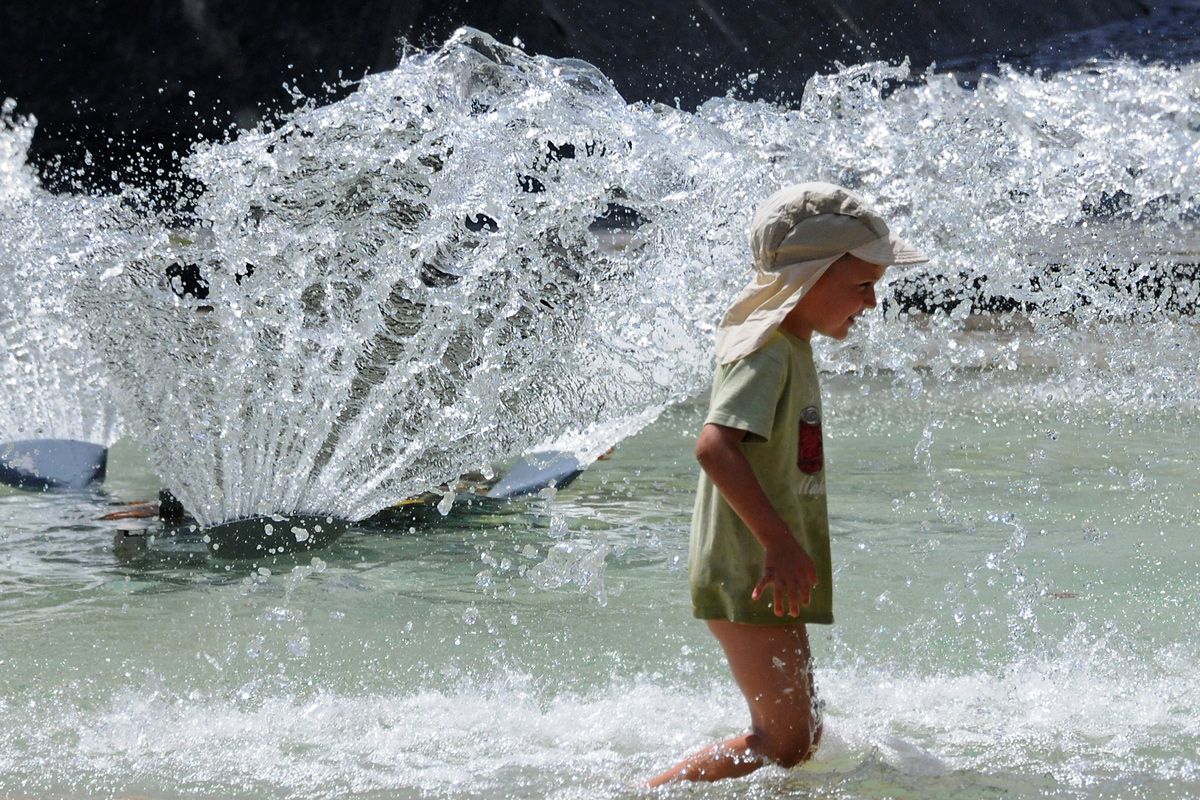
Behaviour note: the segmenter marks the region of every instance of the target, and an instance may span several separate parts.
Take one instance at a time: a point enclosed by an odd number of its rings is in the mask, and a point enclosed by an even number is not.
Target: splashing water
[[[923,85],[896,95],[872,126],[882,145],[867,150],[871,176],[901,176],[892,202],[911,210],[906,228],[931,238],[935,276],[926,268],[899,272],[892,280],[898,296],[917,285],[916,306],[941,312],[909,327],[903,311],[888,320],[872,319],[866,363],[895,369],[902,377],[912,365],[924,365],[942,384],[956,381],[962,367],[993,369],[1014,369],[1018,362],[1043,364],[1053,372],[1037,377],[1036,395],[1083,402],[1096,397],[1118,404],[1171,408],[1194,407],[1197,399],[1194,368],[1187,343],[1195,340],[1200,240],[1195,223],[1198,200],[1191,191],[1200,145],[1193,101],[1200,88],[1198,67],[1145,67],[1119,62],[1043,78],[1010,72],[983,80],[976,92],[962,92],[949,76],[930,76]]]
[[[486,469],[539,443],[592,429],[576,448],[584,464],[611,444],[611,433],[697,391],[709,358],[706,345],[724,285],[737,280],[736,230],[727,222],[688,244],[713,219],[738,219],[747,212],[746,196],[729,195],[723,178],[734,166],[722,132],[678,111],[625,106],[601,74],[579,62],[534,59],[468,31],[431,56],[407,61],[398,71],[366,79],[353,97],[332,106],[302,111],[271,133],[250,133],[193,155],[188,168],[206,187],[197,210],[203,229],[179,234],[139,227],[115,253],[97,254],[97,269],[76,300],[130,407],[133,431],[149,445],[165,482],[203,523],[265,513],[328,513],[354,520],[474,469]],[[168,280],[195,268],[192,292]],[[712,287],[712,264],[720,255],[726,279]]]
[[[73,315],[67,299],[78,276],[71,254],[80,244],[64,235],[59,223],[86,210],[87,199],[51,197],[40,190],[34,173],[24,161],[36,122],[15,115],[15,103],[7,99],[0,109],[0,248],[0,443],[21,440],[68,439],[109,446],[120,436],[118,415],[109,400],[104,367]]]
[[[4,178],[31,240],[4,239],[24,263],[68,265],[71,318],[114,370],[118,398],[163,477],[209,518],[344,502],[347,516],[557,435],[578,453],[601,446],[708,383],[714,321],[745,276],[744,227],[757,200],[789,180],[830,179],[863,191],[934,262],[888,272],[884,308],[863,318],[850,340],[817,344],[828,405],[838,624],[813,634],[827,733],[812,767],[699,789],[704,796],[945,796],[1188,797],[1197,795],[1196,490],[1196,170],[1200,68],[1102,63],[1044,78],[1005,71],[968,92],[941,74],[911,82],[902,68],[866,64],[812,81],[798,110],[717,98],[695,113],[624,103],[584,64],[528,58],[468,32],[327,108],[302,109],[281,127],[196,153],[189,166],[205,185],[195,224],[183,231],[136,211],[139,198],[47,198],[22,164],[31,128],[10,124]],[[711,636],[688,617],[684,565],[695,465],[687,454],[704,411],[684,404],[554,498],[546,513],[454,519],[419,536],[350,533],[308,568],[275,558],[244,567],[170,549],[115,555],[94,498],[1,497],[0,787],[14,796],[152,795],[243,796],[614,796],[744,722],[744,709]]]
[[[34,121],[15,116],[16,102],[8,97],[0,107],[0,196],[7,202],[30,196],[37,183],[36,177],[33,171],[26,163],[26,153],[33,138]]]
[[[463,30],[435,53],[409,58],[395,71],[366,78],[351,97],[332,106],[300,109],[275,131],[244,132],[235,142],[201,148],[187,166],[204,187],[193,230],[172,231],[113,202],[97,202],[81,257],[88,273],[72,297],[80,321],[107,361],[132,432],[146,444],[163,479],[204,524],[264,513],[317,513],[357,519],[476,468],[485,470],[547,440],[569,441],[584,463],[666,405],[702,391],[710,375],[712,332],[726,302],[746,277],[745,227],[755,202],[783,183],[824,178],[857,189],[933,257],[932,264],[893,270],[885,313],[866,318],[859,336],[820,354],[825,369],[887,371],[901,394],[920,394],[924,379],[974,392],[1000,371],[1033,361],[1049,371],[1007,398],[1103,396],[1124,403],[1193,404],[1196,277],[1195,200],[1188,191],[1200,142],[1193,105],[1200,86],[1197,69],[1104,64],[1046,77],[1005,72],[969,92],[943,74],[907,86],[908,69],[870,63],[810,81],[799,110],[718,98],[692,114],[660,106],[626,105],[597,70],[579,61],[532,58],[476,32]]]

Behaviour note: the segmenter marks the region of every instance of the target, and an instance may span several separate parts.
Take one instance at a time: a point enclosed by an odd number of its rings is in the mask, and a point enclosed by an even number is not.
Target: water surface
[[[768,768],[741,782],[665,790],[669,796],[1178,798],[1198,795],[1196,614],[1198,241],[1199,68],[1103,60],[1044,76],[1003,69],[965,90],[958,76],[869,63],[811,81],[800,109],[716,98],[696,112],[626,103],[587,64],[531,58],[468,34],[365,83],[350,98],[195,153],[188,167],[207,189],[192,208],[159,215],[132,183],[121,197],[49,196],[23,162],[33,124],[7,111],[0,129],[0,202],[5,424],[116,441],[102,492],[52,495],[0,492],[0,794],[24,797],[620,797],[694,749],[742,729],[745,711],[711,636],[689,616],[684,559],[696,470],[691,451],[703,413],[715,319],[745,276],[744,226],[755,201],[786,181],[828,179],[862,190],[932,262],[888,272],[884,305],[845,342],[816,344],[826,395],[837,625],[813,629],[827,729],[815,762],[793,772]],[[215,558],[198,534],[151,528],[134,540],[100,517],[120,502],[149,499],[165,484],[207,524],[251,513],[335,513],[356,523],[327,551],[248,562]],[[622,443],[567,490],[505,505],[456,503],[432,524],[371,517],[399,500],[551,441],[590,458]],[[206,297],[181,280],[186,263],[208,282]]]
[[[695,470],[689,453],[702,408],[677,407],[555,497],[514,504],[490,515],[457,514],[418,532],[359,528],[319,555],[250,562],[215,560],[193,542],[155,542],[143,553],[121,558],[112,548],[113,524],[92,521],[112,500],[147,496],[156,485],[139,452],[118,445],[107,497],[4,496],[0,552],[4,629],[1,682],[4,790],[26,796],[548,796],[568,789],[582,796],[635,796],[637,782],[713,738],[739,731],[745,711],[712,639],[689,615],[684,565]],[[752,789],[770,796],[989,796],[998,792],[1084,797],[1183,797],[1200,790],[1196,772],[1195,519],[1195,424],[1171,415],[1063,419],[1051,408],[976,409],[896,401],[883,381],[848,378],[827,380],[837,625],[813,628],[819,690],[826,705],[827,735],[814,763],[795,772],[767,769],[748,781],[673,792],[724,798]]]

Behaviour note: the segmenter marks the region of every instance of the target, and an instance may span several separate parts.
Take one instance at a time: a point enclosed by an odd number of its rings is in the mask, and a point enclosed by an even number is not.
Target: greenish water
[[[686,536],[696,471],[690,450],[704,410],[694,403],[673,409],[553,498],[516,501],[485,513],[455,508],[444,521],[418,529],[358,526],[325,552],[253,562],[215,560],[196,541],[158,536],[145,551],[114,551],[115,523],[95,520],[115,502],[151,497],[158,487],[140,452],[123,440],[114,450],[104,495],[42,495],[4,492],[0,505],[0,795],[27,797],[457,797],[640,796],[639,782],[693,749],[743,727],[746,714],[713,640],[691,616],[686,590]],[[744,782],[669,790],[668,796],[869,797],[1187,797],[1199,793],[1194,530],[1198,510],[1194,420],[1174,412],[1135,416],[1113,408],[1021,403],[1039,375],[1019,373],[975,402],[939,401],[937,386],[898,398],[887,378],[826,377],[837,625],[813,628],[819,690],[826,704],[827,734],[815,762],[794,772],[767,768]]]
[[[133,541],[100,517],[121,502],[153,498],[161,480],[206,525],[274,512],[358,519],[479,467],[548,445],[588,460],[663,408],[703,391],[711,378],[713,326],[746,276],[745,230],[753,207],[772,187],[817,178],[856,187],[933,260],[889,270],[880,305],[846,342],[816,345],[825,385],[837,624],[812,635],[827,729],[816,761],[794,772],[768,768],[741,782],[665,790],[669,797],[1193,797],[1199,795],[1196,611],[1197,253],[1198,66],[1098,61],[1044,76],[1003,69],[965,90],[957,76],[871,63],[812,78],[797,109],[717,97],[695,113],[625,101],[592,66],[532,56],[466,30],[436,51],[364,79],[351,96],[191,153],[186,172],[206,188],[191,212],[154,214],[133,182],[120,198],[49,194],[26,162],[35,122],[0,107],[0,319],[4,440],[59,436],[115,444],[103,494],[0,494],[0,797],[406,798],[641,797],[640,783],[696,748],[741,729],[747,712],[706,629],[690,618],[684,565],[701,406],[677,405],[555,497],[453,510],[435,524],[359,523],[326,551],[254,562],[212,558],[196,535],[151,528]]]

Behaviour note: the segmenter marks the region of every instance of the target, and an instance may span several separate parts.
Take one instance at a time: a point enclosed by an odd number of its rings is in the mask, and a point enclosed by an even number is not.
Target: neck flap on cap
[[[750,355],[767,341],[787,315],[833,263],[850,251],[874,263],[918,263],[928,259],[894,234],[883,219],[869,209],[858,194],[829,183],[814,182],[789,186],[774,193],[758,208],[752,220],[750,239],[756,275],[735,299],[720,324],[717,337],[718,363],[725,364]]]

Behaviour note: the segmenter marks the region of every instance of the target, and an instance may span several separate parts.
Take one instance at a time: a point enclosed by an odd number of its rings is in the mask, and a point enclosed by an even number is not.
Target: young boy
[[[750,238],[757,276],[738,296],[720,324],[717,343],[718,366],[709,411],[695,451],[702,467],[691,532],[690,575],[695,617],[704,619],[722,646],[735,680],[750,706],[751,731],[702,750],[648,782],[651,787],[683,780],[709,781],[745,775],[771,762],[788,768],[811,758],[822,732],[805,623],[832,623],[832,588],[819,389],[809,341],[814,332],[843,340],[859,314],[876,306],[875,287],[888,265],[920,263],[928,259],[895,235],[858,195],[828,183],[806,183],[785,188],[771,196],[754,214]]]

